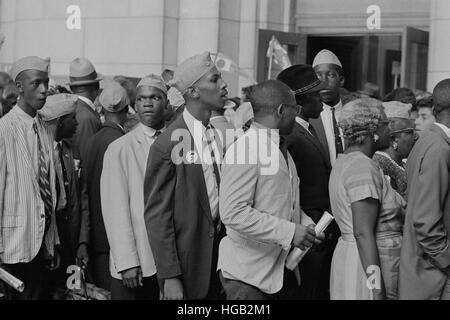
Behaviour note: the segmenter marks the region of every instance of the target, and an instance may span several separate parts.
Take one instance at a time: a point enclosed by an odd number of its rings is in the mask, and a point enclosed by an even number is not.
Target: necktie
[[[315,129],[313,125],[310,124],[308,128],[309,132],[315,137],[317,138],[317,134]]]
[[[45,215],[45,230],[47,231],[50,225],[51,219],[52,208],[53,204],[51,191],[50,187],[48,167],[45,160],[44,152],[39,132],[37,126],[36,121],[33,124],[33,129],[37,135],[38,151],[38,171],[39,177],[38,182],[40,189],[41,198],[44,203]]]
[[[213,167],[213,169],[217,185],[218,189],[220,185],[220,173],[216,160],[216,158],[213,146],[212,145],[213,140],[212,131],[215,128],[211,125],[208,125],[206,132],[207,136],[207,144],[211,151],[211,156]]]
[[[340,154],[344,152],[343,147],[341,136],[337,123],[335,115],[335,108],[331,108],[332,114],[333,125],[335,141],[336,154]]]

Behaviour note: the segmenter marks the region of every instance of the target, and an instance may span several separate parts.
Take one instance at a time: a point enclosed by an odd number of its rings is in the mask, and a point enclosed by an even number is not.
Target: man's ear
[[[285,112],[285,106],[284,108],[283,104],[280,104],[276,110],[276,114],[278,118],[282,118]]]
[[[22,84],[22,80],[19,80],[15,82],[17,89],[18,87],[19,92],[19,96],[24,93],[23,85]]]
[[[199,94],[198,89],[194,87],[190,87],[189,89],[188,87],[188,93],[190,97],[194,99],[198,99],[199,98]]]
[[[344,76],[340,76],[340,87],[343,87],[345,83],[345,77]]]

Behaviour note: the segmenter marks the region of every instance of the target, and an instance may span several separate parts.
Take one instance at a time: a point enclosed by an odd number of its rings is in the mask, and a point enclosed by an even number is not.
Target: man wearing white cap
[[[76,159],[82,160],[85,150],[86,143],[88,139],[100,130],[102,126],[99,114],[96,112],[96,108],[93,102],[96,100],[99,90],[99,82],[103,79],[99,78],[93,64],[87,58],[76,58],[71,62],[69,75],[70,81],[68,84],[72,92],[77,95],[79,99],[77,103],[77,118],[78,126],[77,131],[73,139]]]
[[[320,93],[323,103],[323,110],[319,119],[312,119],[310,123],[314,126],[320,141],[330,158],[332,166],[337,159],[337,155],[343,153],[344,149],[344,138],[341,129],[337,126],[342,108],[342,103],[340,95],[340,89],[344,84],[344,79],[342,71],[342,65],[340,61],[334,53],[328,50],[324,49],[317,54],[313,62],[313,67],[319,79],[327,85],[325,89],[321,90]]]
[[[116,300],[141,300],[146,299],[155,300],[159,299],[159,289],[156,274],[156,268],[148,237],[144,219],[144,192],[143,187],[148,155],[151,146],[156,139],[165,129],[165,111],[168,106],[166,85],[161,77],[152,74],[142,79],[137,86],[135,107],[139,117],[140,122],[134,130],[110,144],[105,154],[101,179],[101,194],[103,218],[110,246],[111,291],[111,299]]]
[[[88,177],[86,183],[89,202],[90,228],[90,234],[89,245],[93,260],[93,276],[97,286],[107,290],[111,289],[110,288],[109,257],[109,246],[102,215],[100,189],[100,180],[103,167],[104,155],[110,143],[125,135],[124,124],[127,118],[129,99],[126,90],[116,82],[112,82],[106,86],[100,95],[99,100],[104,112],[106,121],[103,125],[102,129],[87,141],[85,162],[82,170],[84,171],[83,176]]]
[[[86,243],[87,231],[84,229],[87,225],[84,220],[89,217],[81,215],[81,204],[78,174],[76,170],[72,146],[69,141],[76,131],[77,126],[76,115],[76,104],[78,99],[76,95],[68,94],[57,94],[48,97],[45,106],[38,113],[42,119],[44,125],[52,134],[54,141],[54,148],[55,166],[57,177],[57,181],[56,188],[58,192],[58,199],[56,211],[56,219],[60,241],[59,253],[61,257],[61,266],[56,272],[52,273],[52,277],[55,281],[51,284],[57,287],[65,286],[67,277],[66,270],[69,265],[75,264],[77,257],[82,260],[87,260],[87,253],[80,249],[80,243]]]
[[[51,155],[53,146],[51,134],[42,125],[41,119],[37,115],[37,111],[43,107],[46,102],[49,78],[48,73],[49,63],[43,59],[36,57],[27,57],[14,62],[12,69],[12,77],[18,87],[20,96],[17,105],[4,117],[0,121],[0,255],[0,261],[5,269],[25,283],[25,290],[21,293],[11,291],[7,293],[7,298],[16,299],[42,299],[42,286],[45,281],[45,266],[51,269],[57,268],[55,247],[59,241],[55,218],[56,196],[54,159]]]
[[[156,264],[158,278],[164,299],[213,299],[219,296],[220,284],[217,272],[217,258],[221,227],[218,206],[218,191],[220,180],[220,173],[217,161],[221,156],[209,126],[211,111],[222,109],[227,99],[227,85],[212,61],[209,52],[189,58],[179,65],[171,84],[182,93],[186,102],[185,110],[153,144],[150,149],[144,185],[145,220],[149,238]]]

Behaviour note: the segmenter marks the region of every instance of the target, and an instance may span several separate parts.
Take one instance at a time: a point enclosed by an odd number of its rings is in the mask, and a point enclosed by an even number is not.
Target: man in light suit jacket
[[[300,217],[299,194],[299,180],[294,162],[284,146],[280,142],[280,134],[291,134],[297,112],[296,100],[289,87],[277,80],[264,82],[254,87],[249,97],[253,108],[255,117],[250,129],[228,148],[223,165],[219,205],[221,219],[226,227],[227,235],[220,243],[218,269],[221,270],[221,279],[228,300],[264,300],[275,299],[283,287],[285,262],[290,248],[294,246],[303,249],[310,247],[316,242],[316,236],[311,219],[303,213]]]
[[[186,107],[183,112],[156,141],[151,147],[148,160],[144,185],[145,219],[149,239],[156,263],[158,280],[164,299],[214,299],[219,297],[221,288],[217,273],[217,255],[221,226],[218,209],[218,190],[220,175],[218,163],[220,159],[220,151],[212,136],[213,132],[208,127],[211,111],[223,108],[227,97],[227,85],[212,61],[209,52],[189,58],[179,65],[171,84],[183,94],[186,101]]]
[[[450,78],[442,81],[435,87],[433,95],[434,101],[434,111],[437,123],[431,127],[431,132],[423,135],[415,145],[408,159],[407,165],[408,187],[408,205],[405,221],[401,254],[399,277],[399,299],[441,299],[450,300]]]
[[[148,155],[150,147],[159,135],[164,131],[165,119],[164,114],[168,105],[166,85],[160,76],[152,75],[142,78],[137,87],[135,108],[139,116],[140,124],[133,130],[110,145],[105,154],[101,182],[101,197],[103,218],[110,247],[111,293],[111,300],[141,300],[146,299],[155,300],[159,299],[159,289],[156,274],[156,268],[145,225],[144,214],[144,192],[143,187]]]
[[[43,298],[42,286],[45,281],[45,265],[52,269],[58,266],[51,260],[58,255],[54,247],[59,244],[55,213],[56,202],[55,171],[53,152],[53,142],[51,134],[42,124],[41,120],[37,113],[45,104],[49,83],[48,71],[49,65],[46,60],[36,57],[26,57],[15,62],[12,69],[12,74],[20,93],[20,98],[17,104],[0,122],[0,261],[5,269],[25,283],[25,289],[21,294],[12,290],[6,293],[8,299],[39,299]]]

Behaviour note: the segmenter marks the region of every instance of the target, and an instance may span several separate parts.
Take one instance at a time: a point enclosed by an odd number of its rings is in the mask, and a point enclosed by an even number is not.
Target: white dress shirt
[[[194,140],[194,143],[198,154],[201,160],[209,201],[212,215],[214,220],[219,214],[219,190],[214,173],[214,169],[212,164],[211,151],[210,147],[208,144],[208,138],[206,134],[206,130],[201,121],[197,120],[186,108],[183,112],[183,118]],[[221,156],[211,129],[209,133],[212,140],[211,147],[213,148],[216,161],[220,171]]]
[[[337,158],[336,147],[335,142],[333,121],[332,114],[332,110],[330,106],[324,103],[323,104],[323,110],[321,114],[321,118],[324,128],[327,140],[328,147],[330,156],[330,161],[333,166]],[[334,106],[335,112],[336,121],[339,122],[340,117],[343,106],[342,101],[338,101],[340,102]],[[343,132],[341,128],[338,128],[341,135],[342,144],[345,148]]]
[[[449,128],[446,126],[440,123],[438,123],[436,122],[435,124],[442,129],[449,138],[450,138],[450,128]]]
[[[310,133],[312,134],[309,129],[310,125],[310,123],[300,117],[296,117],[296,122],[299,124],[306,130]]]

